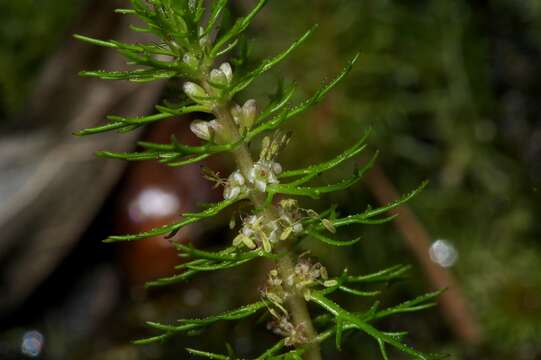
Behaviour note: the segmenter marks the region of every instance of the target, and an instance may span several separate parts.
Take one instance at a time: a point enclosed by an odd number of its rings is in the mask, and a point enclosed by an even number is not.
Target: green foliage
[[[65,0],[45,0],[37,2],[30,0],[21,0],[17,1],[0,1],[0,114],[11,115],[21,110],[25,100],[38,72],[48,55],[53,49],[68,26],[70,21],[80,6],[80,2]]]
[[[387,333],[377,329],[373,323],[391,315],[421,310],[433,306],[438,293],[429,294],[393,307],[379,309],[379,301],[363,313],[349,312],[329,298],[336,292],[358,297],[372,297],[380,295],[380,290],[358,289],[359,285],[390,282],[402,278],[408,267],[398,266],[368,275],[354,276],[345,271],[339,277],[329,278],[326,269],[319,263],[314,264],[304,256],[295,256],[299,241],[317,240],[332,246],[352,246],[360,240],[343,241],[331,238],[327,233],[335,234],[338,228],[355,224],[378,224],[392,220],[395,216],[382,216],[416,195],[423,186],[395,202],[379,208],[368,208],[363,212],[339,218],[334,207],[322,213],[300,207],[298,200],[283,195],[319,199],[321,195],[347,189],[355,185],[374,163],[377,153],[350,176],[330,185],[306,185],[322,174],[352,160],[365,149],[368,134],[334,159],[300,169],[284,171],[276,159],[291,137],[278,131],[284,123],[315,105],[347,75],[360,55],[356,55],[335,79],[324,85],[309,98],[296,105],[290,104],[295,88],[281,84],[266,106],[259,112],[255,100],[248,100],[243,106],[235,104],[234,97],[297,48],[314,32],[314,26],[283,52],[238,77],[229,63],[217,64],[218,58],[234,50],[241,44],[240,38],[252,20],[265,4],[265,0],[260,0],[248,15],[238,19],[229,27],[222,21],[227,1],[214,0],[207,17],[203,1],[187,0],[132,0],[133,9],[120,9],[119,14],[138,17],[147,27],[133,29],[154,34],[158,41],[142,44],[128,44],[112,40],[106,41],[75,35],[82,41],[116,50],[127,59],[128,66],[133,68],[126,71],[83,71],[81,75],[111,80],[144,82],[167,79],[182,79],[184,93],[179,105],[165,104],[156,107],[158,114],[134,118],[110,115],[108,124],[78,132],[82,136],[110,131],[127,132],[150,123],[172,119],[182,115],[204,113],[213,115],[215,120],[208,121],[196,120],[191,123],[191,131],[203,141],[202,145],[192,146],[180,143],[174,136],[169,144],[140,142],[143,151],[126,153],[100,152],[99,156],[133,161],[156,160],[173,167],[195,163],[219,153],[230,153],[239,168],[226,179],[210,176],[224,187],[224,200],[196,213],[185,213],[179,222],[138,234],[109,237],[106,242],[139,240],[156,236],[171,237],[183,227],[215,216],[227,208],[241,202],[248,202],[252,208],[241,216],[241,226],[231,246],[212,252],[173,242],[181,258],[190,259],[177,266],[178,275],[150,282],[148,286],[159,286],[182,282],[200,273],[237,267],[256,259],[264,258],[276,264],[269,274],[266,288],[262,292],[260,301],[222,314],[200,319],[184,319],[170,325],[153,322],[147,323],[150,328],[160,331],[160,335],[136,341],[137,344],[147,344],[164,340],[178,334],[196,334],[219,321],[233,321],[251,317],[263,310],[270,319],[269,328],[284,338],[258,358],[263,359],[318,359],[318,344],[334,335],[336,346],[340,350],[345,332],[359,331],[373,338],[380,348],[383,358],[388,358],[386,346],[390,346],[417,359],[435,358],[412,349],[403,342],[404,333]],[[317,317],[317,333],[312,329],[312,318],[298,309],[311,302],[328,314]],[[233,359],[234,355],[220,355],[188,348],[190,354],[214,359]],[[257,161],[250,156],[250,143],[261,140],[261,153]],[[291,179],[290,183],[280,183],[281,179]],[[282,195],[279,202],[274,200],[277,194]]]

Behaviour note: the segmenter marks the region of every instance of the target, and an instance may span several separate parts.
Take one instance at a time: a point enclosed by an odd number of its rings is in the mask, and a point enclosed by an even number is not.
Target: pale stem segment
[[[277,263],[278,270],[287,291],[289,295],[286,300],[287,306],[292,318],[294,325],[303,329],[308,341],[307,345],[302,346],[307,348],[304,357],[306,360],[321,360],[321,355],[319,345],[317,341],[317,334],[313,326],[311,317],[308,310],[307,304],[304,298],[294,286],[287,286],[287,279],[295,276],[294,264],[289,251],[289,245],[283,244],[280,248],[287,254],[280,257]],[[240,135],[232,117],[230,110],[231,103],[217,104],[214,109],[214,113],[220,125],[219,141],[226,143],[235,143],[240,139]],[[265,194],[254,188],[250,193],[250,199],[257,210],[262,208],[262,213],[268,223],[276,221],[279,217],[275,208],[272,204],[265,207]],[[254,164],[253,159],[246,145],[243,144],[233,151],[236,164],[243,175],[247,178],[250,170]],[[212,90],[208,84],[203,85],[210,94]]]

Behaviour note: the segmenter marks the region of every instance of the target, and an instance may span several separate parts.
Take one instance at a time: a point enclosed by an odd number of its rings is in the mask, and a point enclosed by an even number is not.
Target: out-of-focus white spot
[[[200,304],[203,298],[203,293],[199,290],[194,288],[190,288],[185,291],[183,295],[183,299],[186,304],[190,306],[196,306]]]
[[[458,252],[454,246],[449,242],[445,240],[440,240],[435,241],[431,246],[429,250],[429,255],[432,261],[438,264],[443,267],[447,268],[453,266],[456,262],[458,258]]]
[[[39,331],[34,330],[24,333],[22,338],[21,347],[21,353],[29,357],[35,357],[39,356],[42,351],[44,344],[44,337]]]
[[[178,211],[180,207],[180,203],[178,197],[174,194],[159,188],[147,188],[140,192],[137,196],[129,205],[129,215],[132,220],[136,222],[141,222],[149,218],[158,218],[170,215]]]

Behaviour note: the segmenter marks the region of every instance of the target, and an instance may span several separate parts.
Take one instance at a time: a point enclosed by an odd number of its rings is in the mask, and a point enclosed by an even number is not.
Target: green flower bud
[[[219,68],[225,75],[229,84],[232,82],[233,78],[233,72],[232,68],[230,64],[226,62],[226,63],[221,64]]]
[[[195,56],[189,53],[186,53],[183,57],[183,62],[187,65],[192,69],[198,69],[199,65],[199,62]]]
[[[211,85],[215,85],[218,87],[224,87],[228,85],[228,80],[225,74],[222,70],[217,69],[213,69],[210,74],[210,81]]]

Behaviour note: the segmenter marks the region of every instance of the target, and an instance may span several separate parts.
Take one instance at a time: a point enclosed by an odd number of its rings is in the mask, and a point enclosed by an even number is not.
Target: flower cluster
[[[262,192],[265,192],[268,185],[271,184],[275,184],[279,183],[277,176],[282,172],[282,168],[280,164],[276,162],[269,160],[258,160],[250,170],[248,174],[248,181],[255,186],[256,189]]]
[[[297,235],[303,232],[304,228],[301,222],[300,212],[292,205],[297,203],[293,199],[281,200],[278,210],[279,214],[278,219],[271,221],[267,221],[263,215],[251,215],[245,218],[241,230],[233,242],[234,247],[243,245],[251,249],[262,248],[267,252],[271,252],[273,244],[278,242],[287,240],[292,234]],[[239,196],[243,191],[247,191],[245,185],[238,185],[242,177],[239,173],[235,172],[229,180],[226,186],[226,195],[230,196],[234,195]],[[236,187],[230,187],[229,184],[234,181]]]
[[[236,104],[231,108],[231,114],[235,123],[239,128],[243,132],[250,129],[255,123],[257,116],[257,105],[256,100],[252,99],[246,101],[243,106]]]
[[[233,241],[233,245],[236,246],[244,245],[250,249],[261,248],[270,253],[272,250],[272,243],[276,243],[278,241],[280,228],[277,222],[272,221],[272,222],[265,221],[264,216],[251,215],[244,219],[241,231]]]
[[[326,284],[334,280],[328,280],[328,274],[326,268],[320,263],[313,263],[308,257],[301,255],[297,263],[294,268],[294,273],[291,274],[284,280],[280,277],[276,269],[271,270],[268,275],[266,287],[262,293],[263,297],[272,303],[283,315],[287,316],[287,311],[283,308],[283,304],[288,296],[286,288],[303,294],[307,298],[309,295],[310,287],[323,283],[326,287],[332,284]],[[273,316],[277,317],[281,314],[275,311],[270,311]]]
[[[228,178],[226,182],[224,187],[224,191],[223,195],[225,200],[235,199],[240,196],[245,196],[249,193],[249,189],[247,185],[246,181],[244,177],[239,170],[234,171]]]
[[[301,255],[295,267],[294,273],[290,275],[286,280],[287,285],[294,288],[305,296],[305,298],[309,298],[310,292],[310,288],[318,283],[318,281],[322,281],[326,282],[328,279],[328,274],[326,268],[322,264],[318,263],[313,264],[309,258]]]
[[[282,315],[272,320],[267,323],[267,329],[284,338],[284,344],[287,346],[293,346],[297,345],[306,344],[308,340],[303,322],[297,325],[294,325],[289,317]]]
[[[211,107],[212,101],[217,99],[232,83],[233,79],[233,71],[231,65],[227,62],[222,64],[217,68],[211,70],[209,77],[209,82],[211,94],[200,85],[194,82],[188,81],[183,84],[184,93],[193,101],[199,104]],[[237,106],[231,110],[231,114],[237,124],[241,128],[249,128],[254,123],[257,113],[255,100],[249,100],[243,107]],[[213,141],[215,133],[220,130],[220,123],[215,119],[210,121],[194,120],[190,126],[192,132],[199,138],[206,141]],[[197,68],[200,64],[194,55],[187,53],[183,58],[183,62],[193,68]]]
[[[229,200],[237,197],[240,195],[247,195],[250,189],[256,189],[259,191],[264,192],[269,184],[275,184],[279,183],[277,175],[281,173],[282,169],[281,165],[276,162],[265,160],[260,160],[253,165],[246,177],[238,170],[232,173],[227,180],[224,190],[224,199]]]
[[[267,280],[266,288],[262,292],[263,298],[270,302],[269,311],[273,318],[267,325],[267,328],[276,334],[283,337],[286,345],[289,346],[306,343],[308,340],[305,334],[305,330],[302,323],[295,325],[292,323],[290,315],[284,305],[287,298],[290,294],[284,289],[286,288],[303,293],[306,298],[309,294],[309,288],[314,285],[320,280],[328,280],[326,268],[319,263],[312,264],[309,259],[301,255],[295,267],[295,271],[284,282],[276,269],[272,269],[269,273]]]

